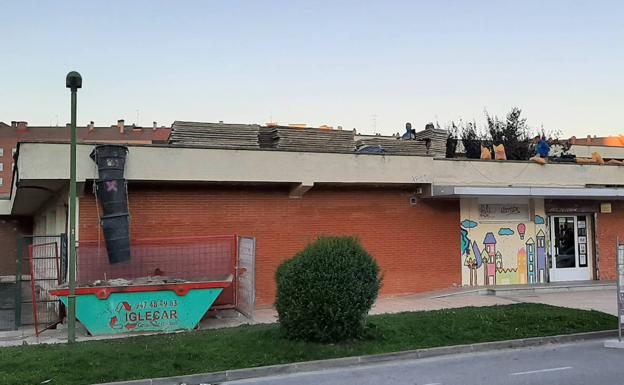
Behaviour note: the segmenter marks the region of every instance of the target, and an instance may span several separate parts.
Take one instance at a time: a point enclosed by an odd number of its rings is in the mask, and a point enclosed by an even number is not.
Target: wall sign
[[[612,211],[611,203],[601,203],[600,206],[600,212],[603,213],[611,213]]]
[[[579,257],[579,267],[588,267],[587,248],[587,221],[586,223],[587,218],[584,216],[578,216],[577,221],[577,234],[578,238],[577,238]]]
[[[529,209],[528,204],[479,204],[479,219],[482,221],[525,221],[529,220]]]
[[[600,211],[599,204],[597,201],[581,200],[576,200],[572,201],[568,200],[558,200],[546,199],[545,202],[545,207],[547,212],[552,213],[592,213]]]
[[[580,254],[579,257],[579,266],[582,267],[586,267],[587,265],[587,255],[585,254]]]

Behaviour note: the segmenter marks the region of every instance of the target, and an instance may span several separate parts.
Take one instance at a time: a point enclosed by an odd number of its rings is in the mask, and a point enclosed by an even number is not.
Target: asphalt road
[[[226,384],[283,385],[321,385],[325,384],[364,385],[399,385],[468,385],[497,384],[582,385],[624,385],[624,349],[608,349],[603,347],[603,340],[578,343],[504,350],[447,356],[342,369],[334,369],[322,371],[235,381]]]

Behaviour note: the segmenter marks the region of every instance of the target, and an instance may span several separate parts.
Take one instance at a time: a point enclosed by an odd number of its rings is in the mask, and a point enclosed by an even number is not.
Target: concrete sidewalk
[[[615,287],[606,287],[599,289],[551,292],[546,289],[544,293],[523,290],[513,291],[505,291],[505,295],[483,295],[483,290],[472,288],[460,288],[414,295],[380,298],[373,307],[370,314],[380,314],[447,309],[471,306],[479,307],[520,303],[542,303],[557,306],[589,310],[596,310],[615,315],[617,314]],[[234,327],[247,324],[265,324],[277,322],[277,312],[272,308],[255,310],[253,321],[232,310],[212,312],[200,324],[199,329],[211,329],[229,327]],[[61,324],[59,329],[44,331],[40,337],[36,337],[32,328],[25,328],[15,331],[0,332],[0,346],[10,346],[26,344],[57,343],[66,342],[66,330]],[[82,341],[119,338],[137,335],[89,336],[83,327],[79,326],[77,333],[77,340]]]
[[[499,296],[502,298],[517,302],[534,303],[541,303],[556,306],[588,310],[595,310],[610,314],[617,316],[617,304],[616,287],[598,290],[552,293],[545,293],[509,295]]]

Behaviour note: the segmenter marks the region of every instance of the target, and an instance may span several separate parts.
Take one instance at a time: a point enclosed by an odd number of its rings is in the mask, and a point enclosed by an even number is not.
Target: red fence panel
[[[226,236],[215,236],[139,239],[132,241],[131,258],[130,262],[115,264],[109,264],[104,240],[98,241],[80,241],[78,249],[77,270],[77,279],[78,285],[84,285],[92,283],[97,280],[108,280],[120,278],[130,279],[153,276],[161,276],[192,281],[221,280],[235,274],[236,252],[236,236],[231,234]],[[225,290],[218,300],[216,305],[233,305],[235,289],[232,287]]]
[[[60,304],[57,298],[50,295],[48,291],[61,283],[61,263],[59,255],[59,248],[62,245],[58,242],[47,242],[34,244],[29,246],[29,260],[31,275],[31,284],[33,311],[35,331],[37,336],[44,330],[51,328],[60,322]]]

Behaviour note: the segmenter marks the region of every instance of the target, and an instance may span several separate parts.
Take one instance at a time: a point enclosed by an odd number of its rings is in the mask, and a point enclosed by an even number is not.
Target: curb
[[[596,339],[608,338],[617,336],[617,330],[602,331],[543,337],[538,337],[471,344],[430,348],[406,351],[373,355],[348,357],[251,368],[238,369],[218,372],[148,379],[103,383],[94,385],[204,385],[215,384],[230,381],[320,370],[353,367],[385,362],[409,360],[474,352],[482,352],[506,349],[536,346],[559,343],[565,343]]]

